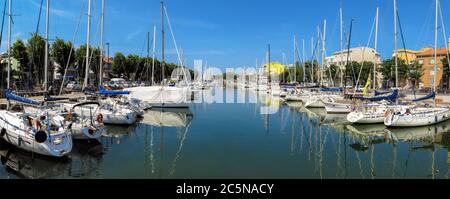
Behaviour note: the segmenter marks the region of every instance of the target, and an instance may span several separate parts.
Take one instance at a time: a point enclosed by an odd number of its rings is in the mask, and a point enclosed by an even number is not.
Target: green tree
[[[26,85],[24,80],[28,79],[27,78],[27,74],[28,69],[29,59],[26,46],[22,40],[20,39],[19,39],[13,44],[12,49],[12,57],[13,57],[19,61],[19,71],[16,71],[16,72],[19,76],[20,80],[18,81],[23,84],[17,86],[22,86]]]
[[[387,86],[392,88],[395,84],[395,76],[396,78],[395,71],[395,59],[388,59],[383,61],[381,65],[380,72],[382,73],[383,77],[384,80],[387,81]],[[408,67],[406,63],[402,60],[398,59],[398,69],[399,85],[397,86],[401,86],[403,84],[400,82],[404,82],[407,77],[408,73]]]
[[[82,45],[78,48],[76,49],[75,54],[75,63],[77,67],[78,77],[78,78],[80,82],[84,80],[85,74],[86,50],[86,45]]]
[[[42,84],[44,79],[44,71],[45,49],[45,41],[43,37],[34,33],[33,33],[29,39],[28,40],[27,50],[26,50],[29,57],[30,63],[31,64],[29,73],[31,73],[34,78],[34,83]]]
[[[60,65],[60,68],[56,69],[58,70],[57,72],[63,73],[66,66],[68,63],[68,66],[72,66],[75,62],[75,52],[72,52],[72,56],[71,53],[72,47],[73,47],[71,42],[66,42],[63,40],[59,38],[58,37],[52,45],[51,56],[54,61]]]
[[[114,57],[113,60],[112,69],[114,74],[117,74],[115,75],[120,76],[124,74],[125,72],[126,57],[121,53],[119,52],[117,52]]]
[[[420,79],[424,74],[423,64],[419,64],[417,61],[415,61],[409,66],[410,70],[408,71],[408,75],[410,79],[412,84],[413,84],[415,88],[418,88],[420,80]]]

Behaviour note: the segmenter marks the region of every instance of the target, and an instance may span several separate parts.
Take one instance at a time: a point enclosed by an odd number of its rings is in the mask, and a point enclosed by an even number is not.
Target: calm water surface
[[[269,99],[262,94],[258,98],[265,103],[216,104],[193,104],[189,111],[174,112],[157,110],[149,111],[141,122],[130,127],[108,126],[108,133],[98,142],[77,142],[69,158],[61,160],[32,155],[9,146],[2,142],[0,148],[1,161],[0,178],[139,178],[160,179],[247,178],[296,179],[337,178],[355,178],[359,179],[386,178],[449,178],[450,153],[448,149],[450,138],[450,122],[428,127],[401,129],[387,129],[382,125],[351,125],[346,123],[345,115],[327,115],[324,109],[305,109],[298,103],[284,103],[275,98]],[[260,115],[260,108],[267,105],[280,108],[274,115]],[[235,91],[245,93],[249,95],[248,91]],[[243,96],[235,94],[236,98]],[[246,97],[247,101],[253,97]]]

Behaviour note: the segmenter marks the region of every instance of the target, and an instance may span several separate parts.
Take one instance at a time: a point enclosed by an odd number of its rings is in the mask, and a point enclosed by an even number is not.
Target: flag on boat
[[[371,74],[369,74],[369,76],[363,91],[363,95],[366,96],[367,96],[370,86],[372,83],[371,78]]]

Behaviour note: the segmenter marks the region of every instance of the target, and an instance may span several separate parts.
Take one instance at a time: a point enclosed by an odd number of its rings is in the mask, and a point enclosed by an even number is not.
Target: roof
[[[434,56],[435,52],[435,50],[433,49],[425,49],[425,50],[421,52],[418,55],[417,53],[417,57],[427,57]],[[436,54],[439,56],[442,55],[446,55],[448,52],[446,48],[440,48],[436,50]]]

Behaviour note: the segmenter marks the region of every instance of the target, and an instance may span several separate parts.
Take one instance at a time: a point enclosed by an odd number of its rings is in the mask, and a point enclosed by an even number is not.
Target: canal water
[[[345,115],[327,115],[324,109],[307,109],[302,107],[300,103],[285,103],[278,99],[242,90],[237,90],[233,99],[244,97],[246,103],[200,103],[192,104],[189,110],[149,110],[142,121],[132,126],[108,126],[106,135],[99,141],[76,142],[73,151],[68,158],[62,159],[47,158],[18,150],[1,141],[0,148],[0,178],[79,178],[108,179],[112,178],[151,179],[213,179],[217,178],[258,179],[372,179],[435,178],[449,178],[450,153],[448,149],[450,140],[450,121],[433,126],[401,129],[387,129],[382,125],[351,125],[346,122]],[[265,106],[277,111],[266,116],[260,113]],[[256,96],[257,103],[250,103],[252,96]],[[211,94],[207,91],[202,95],[207,96]],[[199,93],[197,98],[203,94]]]

